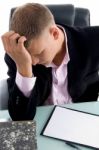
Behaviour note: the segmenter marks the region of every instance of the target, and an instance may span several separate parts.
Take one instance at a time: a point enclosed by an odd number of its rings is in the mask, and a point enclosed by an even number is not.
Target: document
[[[55,107],[52,113],[43,130],[41,134],[45,136],[54,138],[79,144],[86,146],[95,148],[99,148],[99,116],[75,110],[59,106],[55,106]]]

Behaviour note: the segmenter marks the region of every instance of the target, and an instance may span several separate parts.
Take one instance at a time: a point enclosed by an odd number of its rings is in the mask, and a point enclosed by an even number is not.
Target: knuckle
[[[11,40],[15,40],[20,36],[18,35],[20,34],[16,33],[8,38]]]
[[[5,46],[4,49],[6,52],[10,52],[10,49],[9,48]]]
[[[17,33],[15,33],[15,37],[19,37],[20,35]]]
[[[23,36],[21,36],[18,41],[18,42],[22,42],[25,41],[25,37]]]
[[[1,38],[2,41],[6,40],[6,35],[2,35]]]
[[[3,40],[5,36],[3,34],[1,37],[2,41]]]
[[[14,37],[12,36],[8,38],[10,39],[9,40],[13,41],[14,39]]]

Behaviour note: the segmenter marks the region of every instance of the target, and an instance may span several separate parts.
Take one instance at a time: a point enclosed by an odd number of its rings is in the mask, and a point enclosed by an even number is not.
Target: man
[[[5,61],[8,66],[8,72],[9,78],[8,80],[9,98],[8,104],[9,112],[13,120],[28,120],[33,119],[36,111],[36,106],[41,105],[57,105],[77,102],[81,102],[96,101],[98,96],[99,88],[99,27],[75,28],[66,26],[66,25],[55,24],[54,18],[52,14],[47,7],[40,4],[33,3],[29,3],[19,7],[14,11],[10,24],[10,31],[6,33],[2,36],[2,40],[6,53],[5,57]]]

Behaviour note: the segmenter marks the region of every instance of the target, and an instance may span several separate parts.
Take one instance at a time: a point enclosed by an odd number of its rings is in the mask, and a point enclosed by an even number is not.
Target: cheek
[[[40,58],[41,61],[52,61],[55,56],[53,49],[47,49]]]
[[[39,63],[39,59],[32,56],[31,59],[32,57],[32,64],[35,64]]]
[[[53,59],[55,56],[55,50],[53,49],[51,49],[48,54],[51,59]]]
[[[45,58],[50,59],[51,59],[51,58],[53,55],[51,51],[47,51],[45,57]]]
[[[46,60],[47,61],[50,63],[53,61],[54,57],[54,53],[51,51],[47,53]]]

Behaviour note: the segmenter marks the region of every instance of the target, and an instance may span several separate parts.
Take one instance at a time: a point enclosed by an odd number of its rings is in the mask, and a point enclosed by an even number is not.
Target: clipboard
[[[81,111],[68,108],[59,106],[55,106],[43,129],[41,133],[41,135],[51,138],[56,138],[54,139],[61,140],[66,142],[70,142],[76,144],[77,144],[88,147],[99,149],[99,115],[97,115]]]

